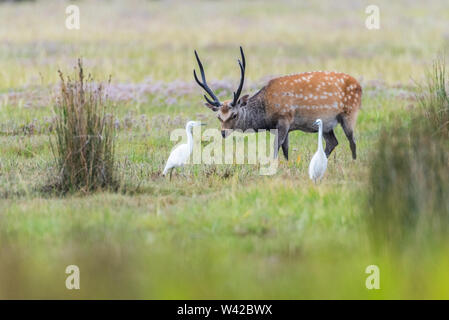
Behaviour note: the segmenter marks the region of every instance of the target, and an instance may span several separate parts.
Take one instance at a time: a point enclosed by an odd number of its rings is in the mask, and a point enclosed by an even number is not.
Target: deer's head
[[[239,116],[239,109],[247,104],[249,95],[240,96],[244,84],[245,66],[246,66],[244,53],[242,47],[240,47],[240,51],[242,60],[238,60],[241,73],[240,83],[238,89],[233,94],[233,99],[227,100],[220,102],[218,98],[209,87],[207,84],[203,67],[195,49],[195,55],[199,66],[202,79],[202,82],[199,81],[195,70],[193,71],[195,80],[206,92],[210,97],[203,95],[206,101],[204,104],[213,111],[217,113],[217,117],[221,123],[221,132],[224,139],[236,128]]]

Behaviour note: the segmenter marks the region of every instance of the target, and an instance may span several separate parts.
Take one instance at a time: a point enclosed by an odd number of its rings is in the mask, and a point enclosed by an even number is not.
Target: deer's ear
[[[219,107],[216,106],[208,103],[206,102],[205,101],[204,105],[209,108],[213,111],[215,112],[219,110]]]
[[[249,98],[249,95],[247,94],[239,98],[237,105],[241,106],[245,106],[246,105]]]

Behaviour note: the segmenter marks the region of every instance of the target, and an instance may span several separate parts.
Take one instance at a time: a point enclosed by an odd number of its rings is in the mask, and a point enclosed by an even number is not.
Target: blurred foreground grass
[[[364,27],[364,3],[320,1],[315,2],[207,1],[180,2],[116,1],[77,2],[81,10],[81,31],[70,31],[64,28],[65,2],[38,1],[30,3],[0,5],[0,241],[0,298],[392,298],[449,298],[449,261],[445,241],[405,247],[399,251],[374,246],[366,223],[368,190],[372,155],[376,150],[379,136],[394,131],[398,118],[407,125],[418,108],[412,79],[420,81],[435,55],[448,44],[448,4],[441,0],[424,5],[418,1],[380,2],[381,30],[371,32]],[[183,127],[188,119],[202,119],[211,127],[219,127],[215,116],[201,105],[201,91],[192,84],[193,48],[200,50],[210,79],[225,79],[214,83],[229,97],[238,80],[237,56],[239,44],[245,47],[248,67],[246,91],[253,92],[267,76],[319,69],[334,69],[349,73],[360,79],[364,87],[363,107],[357,123],[358,161],[352,161],[347,141],[341,129],[336,132],[340,144],[330,159],[325,181],[317,187],[308,181],[306,171],[317,140],[315,135],[293,132],[290,137],[290,162],[281,159],[278,172],[272,177],[259,176],[256,167],[200,165],[186,167],[170,182],[159,175],[173,144],[169,139],[171,130]],[[70,70],[79,56],[83,56],[86,68],[98,81],[112,75],[118,127],[117,150],[121,175],[127,186],[123,193],[97,193],[89,196],[73,195],[61,198],[41,191],[54,172],[48,137],[52,124],[52,108],[48,99],[57,80],[57,69]],[[77,264],[81,271],[81,291],[70,291],[65,288],[65,266]],[[372,291],[365,289],[365,268],[372,264],[380,266],[381,290]],[[389,216],[387,211],[379,223],[389,225]]]

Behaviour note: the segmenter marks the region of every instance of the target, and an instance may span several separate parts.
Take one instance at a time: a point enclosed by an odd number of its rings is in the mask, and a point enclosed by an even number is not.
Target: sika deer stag
[[[335,126],[340,123],[349,141],[353,159],[356,159],[356,145],[353,132],[358,112],[361,106],[362,88],[355,78],[343,73],[322,71],[308,72],[276,78],[271,80],[253,96],[245,95],[240,97],[244,81],[246,63],[242,47],[240,47],[241,57],[238,61],[241,73],[240,84],[232,99],[221,102],[207,84],[203,67],[196,51],[195,55],[201,72],[202,82],[198,78],[194,69],[194,78],[210,97],[204,95],[206,101],[205,105],[216,113],[221,123],[222,135],[224,139],[235,129],[247,130],[272,129],[277,129],[275,144],[275,158],[281,145],[286,160],[288,158],[289,132],[295,130],[301,130],[305,132],[317,132],[317,128],[314,124],[318,118],[322,119],[323,125],[323,136],[326,142],[325,151],[327,158],[338,144],[334,131]]]

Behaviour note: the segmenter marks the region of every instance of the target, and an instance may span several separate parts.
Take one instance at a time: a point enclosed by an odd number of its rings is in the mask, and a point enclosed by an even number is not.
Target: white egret
[[[176,167],[181,167],[186,163],[189,158],[191,154],[193,149],[193,145],[192,128],[196,126],[203,125],[199,122],[195,121],[189,121],[186,125],[187,140],[187,144],[182,144],[176,147],[171,153],[168,159],[165,167],[163,171],[164,177],[170,170],[170,181],[171,179],[172,170]]]
[[[310,179],[314,181],[315,183],[323,177],[327,167],[327,158],[325,153],[323,149],[322,138],[323,127],[323,123],[321,119],[317,119],[314,125],[318,125],[319,130],[318,131],[318,149],[312,158],[309,167],[309,175]]]

